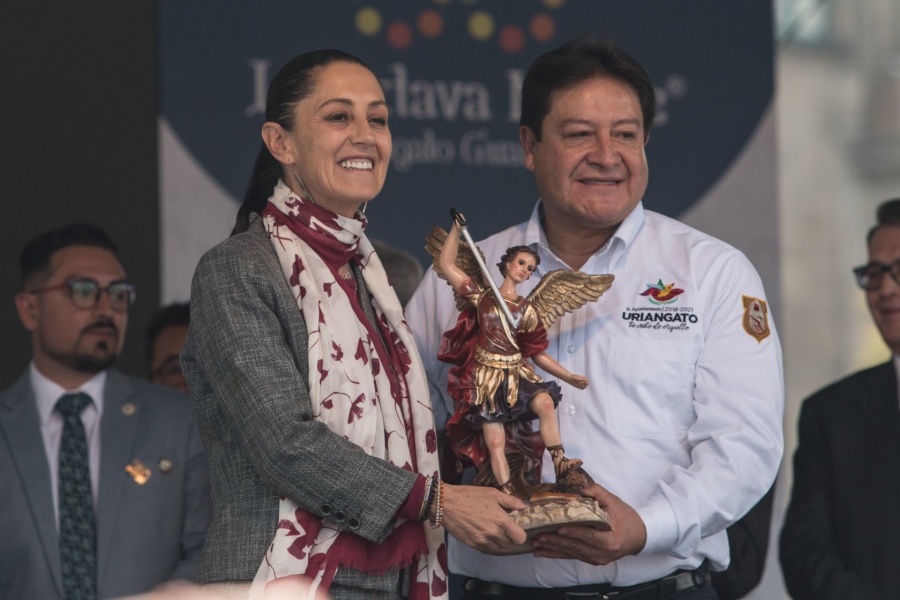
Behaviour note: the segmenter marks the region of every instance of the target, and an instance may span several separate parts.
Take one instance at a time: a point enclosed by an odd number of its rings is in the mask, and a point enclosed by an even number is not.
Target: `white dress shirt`
[[[50,472],[53,501],[57,527],[59,523],[58,492],[58,477],[59,449],[65,420],[55,409],[56,403],[64,394],[82,392],[91,397],[92,401],[81,413],[81,420],[84,426],[88,446],[90,478],[95,510],[97,501],[99,484],[100,446],[100,425],[103,407],[103,392],[106,381],[106,371],[101,372],[87,381],[77,390],[66,390],[40,373],[32,362],[30,368],[30,376],[41,425],[41,434]]]
[[[762,336],[747,325],[747,305],[758,320],[766,297],[757,273],[745,256],[734,248],[677,221],[643,209],[640,203],[619,227],[610,242],[583,265],[582,272],[615,274],[613,285],[599,300],[561,318],[550,328],[548,353],[569,371],[589,377],[589,388],[580,391],[561,382],[563,396],[557,412],[566,455],[583,459],[585,469],[599,483],[633,507],[644,521],[648,535],[643,551],[603,567],[573,560],[539,559],[530,554],[508,557],[487,556],[451,539],[449,554],[451,572],[518,586],[557,587],[603,583],[626,586],[658,579],[680,568],[693,569],[709,558],[713,570],[725,569],[730,558],[725,528],[745,514],[772,485],[783,453],[783,382],[781,350],[770,312],[763,315]],[[450,286],[430,270],[405,310],[431,381],[436,423],[442,427],[454,407],[446,392],[448,366],[436,359],[442,333],[454,325],[458,316]],[[536,249],[542,259],[534,276],[518,288],[526,296],[548,271],[568,267],[549,250],[540,222],[540,201],[528,221],[499,233],[479,243],[489,265],[495,265],[508,246],[524,244]],[[545,453],[542,479],[554,481],[552,460]],[[660,282],[671,290],[656,300],[647,291]]]

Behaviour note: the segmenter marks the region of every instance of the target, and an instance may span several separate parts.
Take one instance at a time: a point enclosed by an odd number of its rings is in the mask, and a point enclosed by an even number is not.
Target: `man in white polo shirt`
[[[495,264],[508,246],[529,245],[542,257],[536,274],[518,290],[525,296],[549,270],[565,268],[615,276],[615,282],[601,299],[559,319],[550,330],[549,354],[571,372],[585,374],[591,382],[584,391],[565,385],[557,416],[567,455],[584,459],[584,468],[600,484],[588,490],[611,515],[612,532],[574,527],[538,537],[534,553],[508,557],[486,556],[451,540],[449,555],[451,572],[465,577],[465,598],[566,598],[572,593],[595,597],[617,593],[616,598],[717,598],[709,582],[709,570],[724,570],[730,558],[725,528],[743,516],[770,488],[782,455],[783,382],[780,346],[760,279],[750,262],[733,247],[642,206],[649,173],[644,152],[655,110],[653,84],[637,60],[607,41],[584,38],[542,55],[531,66],[523,83],[520,134],[527,168],[534,173],[540,198],[529,220],[479,242],[488,264]],[[451,288],[430,271],[407,307],[407,319],[416,336],[432,385],[436,420],[440,428],[455,408],[445,391],[449,366],[436,360],[442,334],[456,323],[457,314]],[[543,481],[554,481],[553,464],[545,455]]]

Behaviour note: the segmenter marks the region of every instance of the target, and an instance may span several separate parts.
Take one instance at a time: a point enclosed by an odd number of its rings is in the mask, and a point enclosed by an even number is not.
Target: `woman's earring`
[[[317,203],[305,187],[296,172],[294,163],[291,163],[291,172],[295,180],[299,186],[306,198],[314,204],[318,204]]]

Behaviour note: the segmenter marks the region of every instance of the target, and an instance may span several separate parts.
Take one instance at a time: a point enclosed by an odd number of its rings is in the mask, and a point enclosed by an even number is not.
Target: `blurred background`
[[[179,54],[166,54],[172,35],[182,40],[184,53],[208,54],[211,37],[224,47],[243,42],[240,28],[203,28],[204,10],[170,3],[52,2],[37,0],[0,8],[0,174],[4,236],[0,237],[3,279],[0,283],[0,387],[9,386],[28,363],[29,341],[15,315],[12,299],[19,287],[17,257],[22,244],[39,231],[78,220],[92,221],[107,229],[120,244],[123,263],[140,290],[120,368],[132,374],[144,375],[141,334],[152,312],[163,302],[186,299],[187,281],[167,281],[167,273],[193,271],[194,250],[172,240],[196,240],[195,230],[211,227],[217,240],[227,235],[234,212],[213,209],[234,199],[227,185],[211,181],[170,194],[163,162],[180,164],[161,116],[168,113],[165,81],[181,67]],[[769,75],[754,74],[762,86],[775,84],[759,116],[759,129],[746,143],[755,150],[735,156],[735,162],[762,164],[761,199],[728,203],[730,169],[704,193],[728,206],[727,211],[708,203],[669,212],[740,247],[762,271],[784,350],[786,394],[785,429],[786,453],[776,493],[773,532],[778,532],[789,486],[799,404],[811,392],[852,371],[884,361],[890,356],[873,325],[849,270],[866,261],[865,236],[880,201],[900,195],[900,4],[895,0],[777,0],[762,13],[771,26],[745,54],[757,53],[773,66]],[[669,2],[609,2],[620,17],[657,33],[665,24],[658,13],[672,10]],[[749,597],[759,600],[786,598],[775,554],[775,533],[764,583]],[[174,29],[171,18],[179,11],[196,12],[197,34]],[[260,16],[279,21],[284,4],[271,0],[253,5]],[[172,209],[201,205],[199,216],[173,220]],[[695,33],[687,27],[666,41],[675,51]],[[652,57],[632,51],[652,72],[665,73],[665,66]],[[580,0],[556,0],[556,11],[579,11]],[[642,43],[626,30],[618,37],[629,50]],[[655,131],[651,147],[664,137],[676,127],[672,123]],[[511,216],[512,222],[526,218],[534,199],[530,195],[522,212]],[[739,230],[748,220],[761,229],[744,238]],[[713,39],[718,13],[702,24]],[[730,64],[728,77],[740,76],[744,62]],[[508,177],[528,183],[528,174],[510,169]],[[661,171],[651,155],[651,183]],[[524,67],[541,47],[521,55]],[[763,5],[761,0],[744,0],[743,7]],[[211,106],[196,105],[197,116]],[[214,134],[208,143],[214,147],[220,141]],[[389,178],[403,179],[393,168]],[[211,186],[219,199],[209,200]],[[741,107],[729,109],[738,118]],[[460,2],[470,8],[479,2]]]
[[[866,262],[865,234],[874,223],[874,208],[885,199],[900,197],[900,4],[893,0],[776,0],[776,83],[780,192],[782,315],[780,334],[785,358],[786,407],[785,416],[786,451],[776,495],[773,531],[778,532],[791,480],[791,459],[796,442],[796,424],[801,401],[809,394],[847,373],[885,361],[891,356],[872,323],[862,293],[853,282],[850,269]],[[771,543],[765,580],[751,598],[781,598],[780,571],[775,560],[777,548]]]

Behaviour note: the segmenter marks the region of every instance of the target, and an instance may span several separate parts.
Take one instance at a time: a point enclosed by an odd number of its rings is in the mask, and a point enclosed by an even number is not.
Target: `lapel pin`
[[[127,416],[131,416],[135,414],[136,410],[136,406],[132,403],[126,403],[121,407],[121,411],[123,415]]]
[[[128,465],[127,465],[125,469],[128,474],[132,476],[136,483],[143,486],[149,479],[153,473],[139,460],[135,459]]]
[[[173,464],[171,460],[164,458],[159,461],[158,466],[160,472],[164,474],[171,472],[173,468]]]

